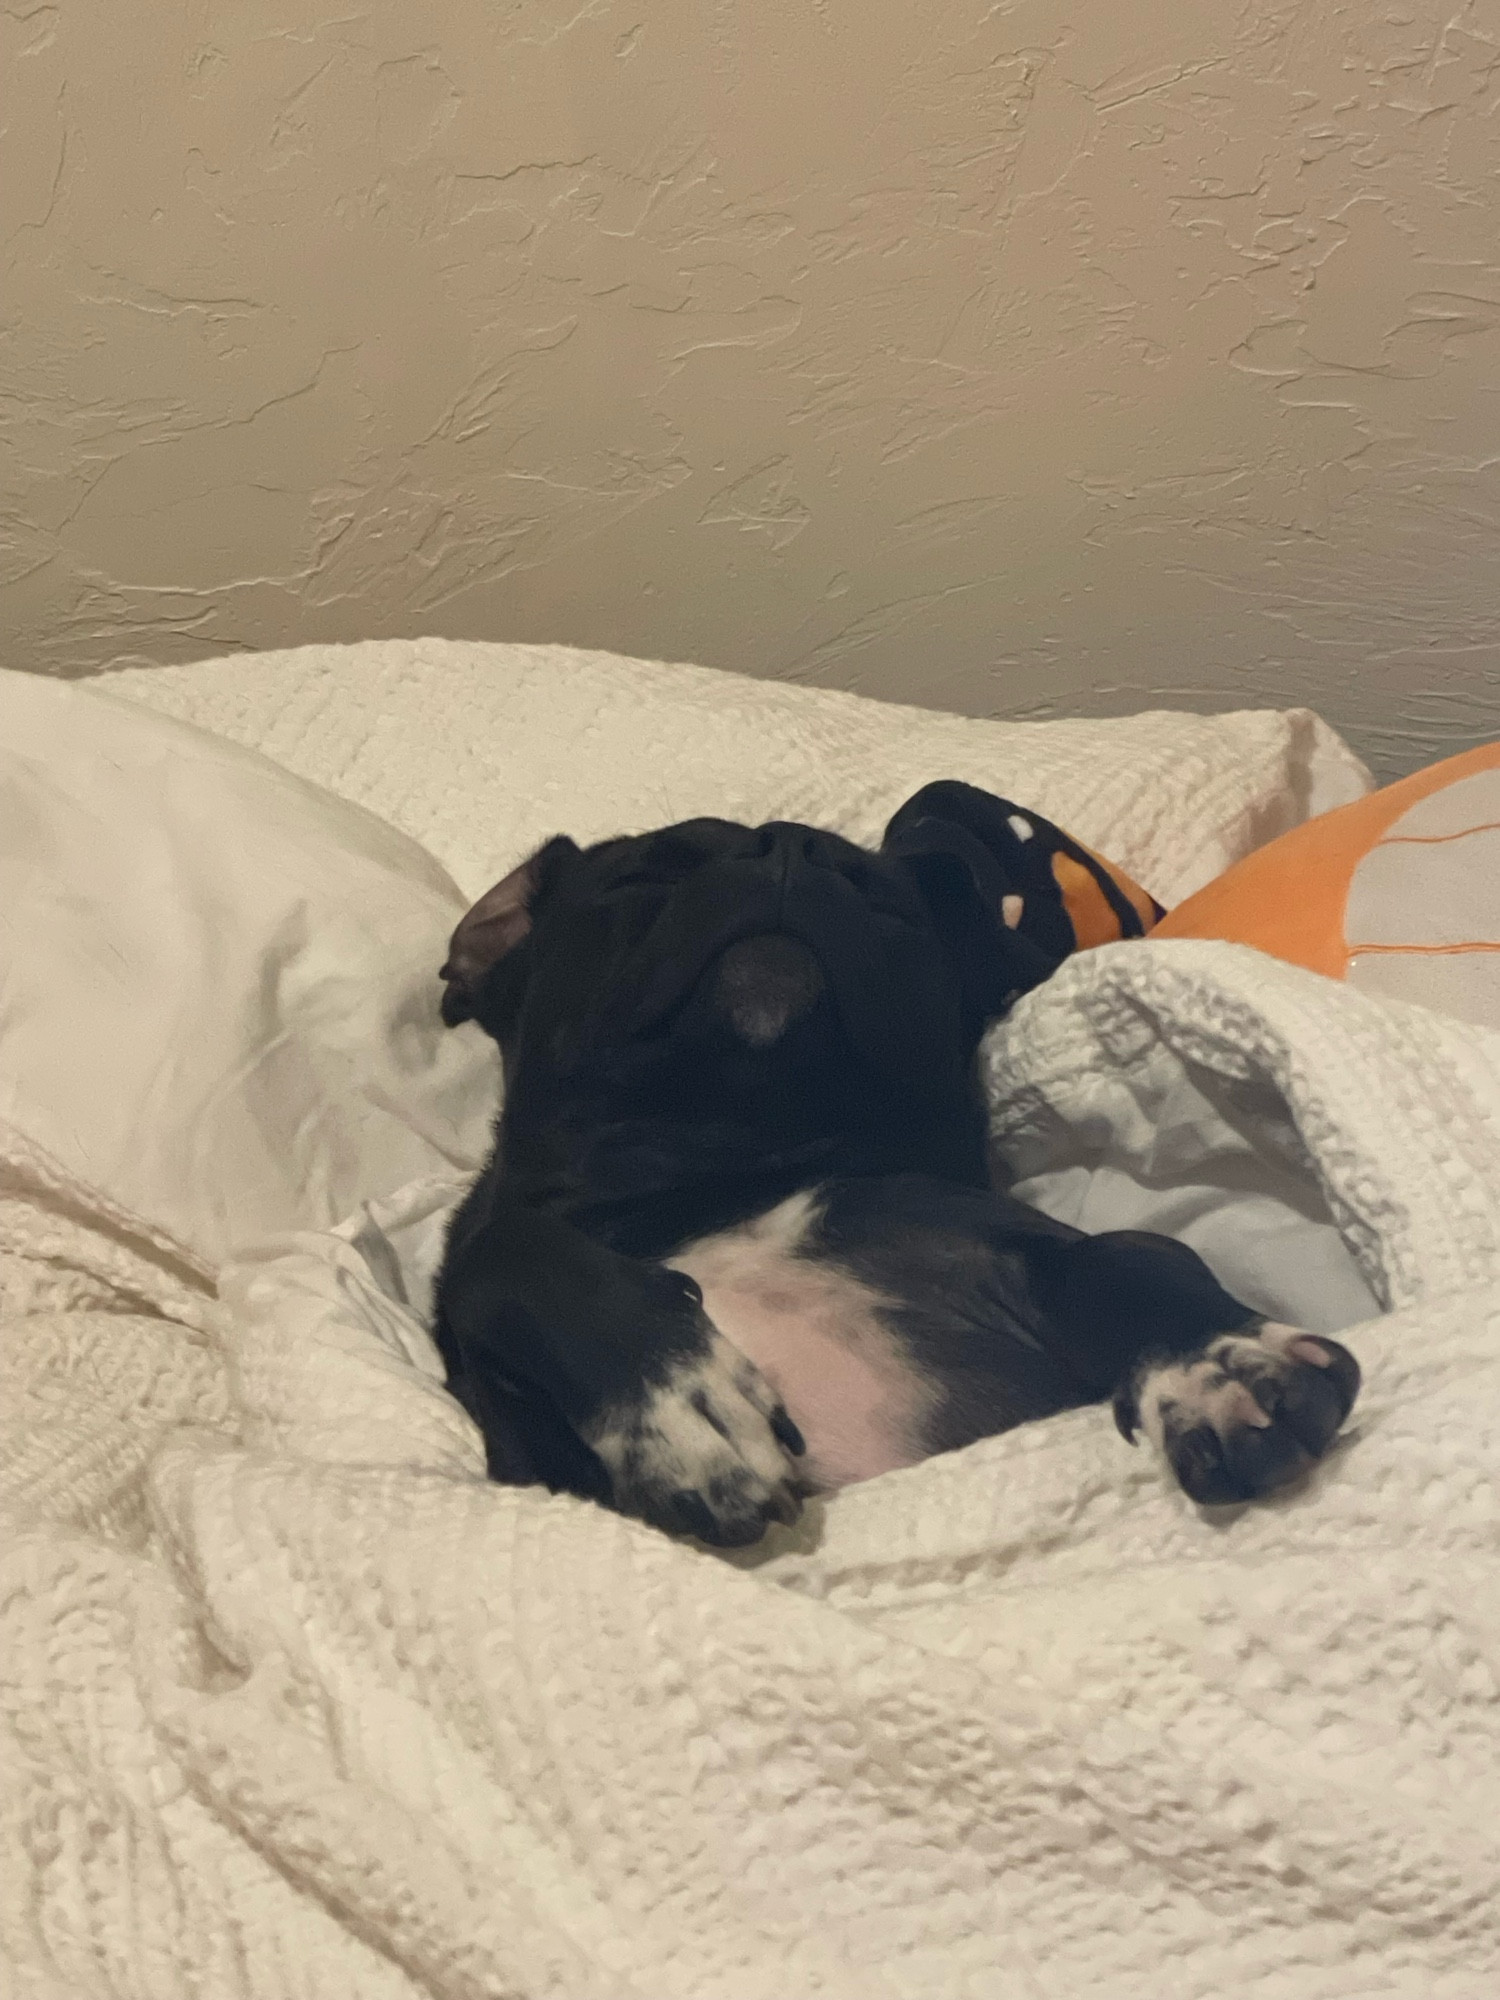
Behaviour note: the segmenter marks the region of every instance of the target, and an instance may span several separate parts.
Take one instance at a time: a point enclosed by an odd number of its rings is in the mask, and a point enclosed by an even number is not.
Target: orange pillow
[[[1294,829],[1247,857],[1170,912],[1151,932],[1154,938],[1211,938],[1240,942],[1386,997],[1415,1001],[1482,1024],[1500,1027],[1500,742],[1462,753]]]

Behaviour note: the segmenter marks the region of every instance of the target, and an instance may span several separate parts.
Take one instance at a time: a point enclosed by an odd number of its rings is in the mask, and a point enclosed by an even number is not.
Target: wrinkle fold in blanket
[[[1154,1170],[1131,1136],[1159,1093],[1192,1085],[1179,1138],[1238,1191],[1267,1163],[1266,1214],[1296,1184],[1284,1245],[1307,1223],[1347,1246],[1344,1309],[1377,1299],[1349,1334],[1367,1381],[1349,1436],[1303,1489],[1208,1522],[1095,1410],[1078,1411],[839,1494],[759,1549],[716,1558],[578,1501],[488,1486],[476,1433],[443,1391],[421,1314],[454,1183],[422,1182],[325,1233],[280,1239],[225,1272],[218,1306],[201,1275],[0,1133],[6,1364],[25,1383],[21,1477],[3,1487],[0,1936],[7,1992],[78,1999],[526,1996],[526,2000],[856,2000],[1135,2000],[1478,2000],[1500,1968],[1500,1506],[1500,1044],[1417,1009],[1393,1006],[1221,945],[1143,945],[1091,953],[1026,1001],[988,1046],[997,1131],[1030,1180],[1084,1204],[1099,1161],[1149,1206]],[[71,1356],[80,1399],[56,1387],[57,1355]]]

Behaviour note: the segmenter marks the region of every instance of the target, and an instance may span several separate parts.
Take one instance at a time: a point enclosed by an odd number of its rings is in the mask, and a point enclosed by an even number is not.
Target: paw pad
[[[1361,1382],[1356,1358],[1337,1341],[1270,1321],[1242,1332],[1215,1336],[1198,1353],[1146,1362],[1115,1402],[1116,1421],[1127,1438],[1143,1428],[1164,1454],[1185,1491],[1201,1505],[1221,1505],[1257,1499],[1295,1480],[1325,1454],[1353,1405]]]

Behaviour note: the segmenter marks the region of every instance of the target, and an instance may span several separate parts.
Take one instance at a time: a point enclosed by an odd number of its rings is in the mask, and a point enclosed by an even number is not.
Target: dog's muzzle
[[[845,844],[802,826],[782,823],[747,832],[743,850],[704,864],[679,885],[622,972],[609,1028],[635,1037],[657,1029],[713,973],[716,1001],[751,1046],[767,1046],[827,990],[853,1043],[878,1070],[919,1087],[951,1068],[954,1037],[941,1031],[958,1018],[954,978],[915,891]]]
[[[718,1011],[744,1043],[755,1049],[769,1048],[785,1034],[793,1022],[806,1013],[826,988],[819,962],[806,945],[782,932],[749,937],[727,947],[711,975],[713,1000]]]

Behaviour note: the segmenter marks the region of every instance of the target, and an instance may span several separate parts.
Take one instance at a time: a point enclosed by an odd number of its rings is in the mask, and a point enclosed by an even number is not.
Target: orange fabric
[[[1151,896],[1117,866],[1080,841],[1079,846],[1107,872],[1115,886],[1131,905],[1140,919],[1144,930],[1150,932],[1158,920],[1159,907]],[[1120,935],[1117,923],[1109,936],[1114,939]]]
[[[1074,935],[1079,950],[1120,939],[1119,921],[1093,874],[1083,865],[1059,849],[1051,857],[1051,869],[1060,891]]]
[[[1391,825],[1417,802],[1472,774],[1500,766],[1500,744],[1488,744],[1458,755],[1294,829],[1250,855],[1168,913],[1152,932],[1153,937],[1210,938],[1251,944],[1270,954],[1340,979],[1346,975],[1350,954],[1343,923],[1350,884],[1358,864]]]
[[[1088,868],[1059,848],[1050,856],[1050,866],[1075,937],[1075,947],[1080,950],[1121,939],[1121,922],[1098,880]],[[1139,916],[1144,930],[1149,932],[1156,921],[1158,907],[1151,897],[1121,870],[1087,847],[1083,847]]]

